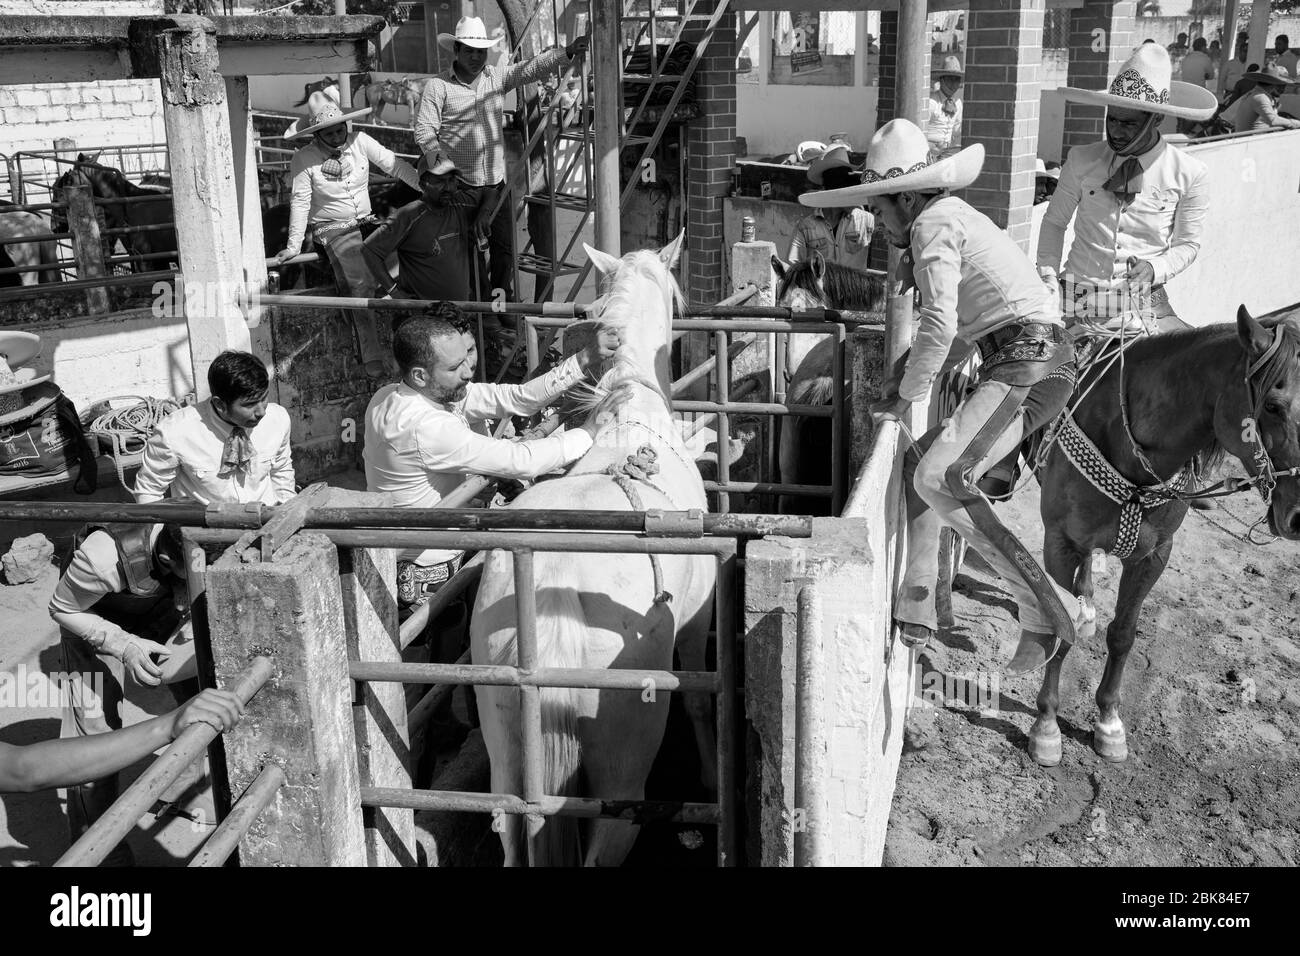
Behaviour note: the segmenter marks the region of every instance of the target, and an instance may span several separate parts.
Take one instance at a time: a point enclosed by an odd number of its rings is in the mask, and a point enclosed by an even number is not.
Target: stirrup
[[[898,635],[900,640],[905,646],[922,649],[928,646],[936,634],[935,630],[924,625],[907,622],[895,619],[894,623],[898,628]]]
[[[1031,673],[1050,662],[1064,647],[1067,648],[1071,645],[1052,634],[1044,634],[1026,630],[1022,630],[1014,656],[1004,669],[1013,676],[1020,676]]]

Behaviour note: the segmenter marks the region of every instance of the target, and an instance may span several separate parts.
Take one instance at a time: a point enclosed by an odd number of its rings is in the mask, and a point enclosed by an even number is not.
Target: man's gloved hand
[[[97,651],[108,654],[121,661],[138,683],[147,686],[157,686],[161,683],[162,669],[150,660],[150,655],[157,654],[163,657],[170,656],[171,651],[163,645],[134,635],[106,621],[102,627],[87,637],[88,643]]]
[[[585,54],[589,46],[589,37],[585,35],[576,38],[566,46],[565,51],[567,57],[572,58]]]

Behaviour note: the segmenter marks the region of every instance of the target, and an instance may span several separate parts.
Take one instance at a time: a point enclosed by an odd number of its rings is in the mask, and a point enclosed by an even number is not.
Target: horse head
[[[609,393],[622,384],[638,383],[653,391],[665,409],[670,409],[671,379],[670,360],[674,307],[683,304],[682,292],[671,272],[679,257],[685,232],[659,251],[641,250],[627,254],[620,259],[584,244],[584,248],[597,272],[601,297],[596,310],[600,333],[617,338],[618,346],[610,366],[597,390]]]
[[[88,170],[95,168],[103,168],[98,166],[99,152],[93,155],[80,153],[75,161],[69,162],[69,168],[55,179],[51,187],[51,198],[56,203],[66,202],[66,189],[75,186],[90,186],[93,194],[97,196],[101,195],[96,188],[95,180],[90,176]],[[66,208],[55,208],[50,211],[52,227],[57,234],[67,232],[69,227]]]
[[[1238,339],[1245,356],[1243,387],[1232,389],[1216,411],[1216,434],[1221,445],[1242,461],[1252,477],[1270,469],[1279,474],[1300,466],[1300,318],[1289,317],[1266,324],[1252,317],[1244,305],[1240,306],[1237,318]],[[1278,476],[1271,498],[1268,520],[1271,532],[1289,540],[1300,540],[1300,476]]]

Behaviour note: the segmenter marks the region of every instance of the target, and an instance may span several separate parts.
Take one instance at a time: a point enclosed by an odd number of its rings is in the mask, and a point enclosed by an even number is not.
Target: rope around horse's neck
[[[659,472],[657,453],[652,445],[645,444],[633,455],[628,455],[625,463],[608,465],[604,473],[613,477],[635,511],[646,511],[645,507],[633,481],[641,481],[663,494],[671,503],[671,496],[650,482],[650,478]],[[664,589],[663,573],[658,554],[649,553],[653,577],[653,604],[669,604],[674,596]]]

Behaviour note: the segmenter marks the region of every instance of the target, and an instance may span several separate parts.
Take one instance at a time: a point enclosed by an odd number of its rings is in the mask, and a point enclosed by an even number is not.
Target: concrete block
[[[17,126],[37,123],[39,119],[38,110],[32,107],[14,106],[5,108],[1,115],[5,126]]]
[[[141,117],[151,117],[161,114],[161,109],[155,103],[149,102],[136,102],[131,104],[131,112],[134,116]]]
[[[240,793],[268,761],[284,769],[287,781],[240,845],[243,865],[365,866],[367,857],[361,811],[343,604],[335,546],[323,535],[300,531],[269,562],[249,561],[231,549],[209,567],[207,589],[213,656],[219,685],[228,682],[257,654],[271,658],[277,673],[251,704],[243,722],[224,738],[231,792]]]
[[[49,105],[48,93],[42,88],[33,85],[32,87],[20,87],[15,90],[14,99],[16,105],[34,107]]]

